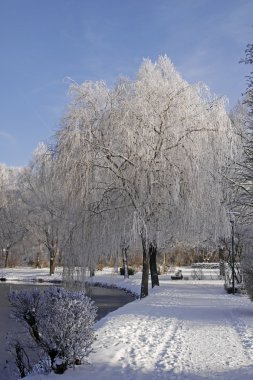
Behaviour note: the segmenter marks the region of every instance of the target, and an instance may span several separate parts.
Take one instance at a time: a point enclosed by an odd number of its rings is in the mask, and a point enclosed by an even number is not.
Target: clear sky
[[[231,108],[237,102],[245,88],[245,76],[250,68],[237,62],[244,57],[245,44],[253,42],[253,0],[0,0],[0,73],[1,77],[0,92],[0,162],[15,166],[22,166],[28,164],[33,151],[40,141],[48,141],[58,127],[68,99],[67,95],[68,85],[65,78],[69,77],[78,82],[103,79],[110,85],[121,75],[133,78],[145,56],[155,60],[160,55],[167,54],[183,77],[190,82],[202,81],[208,84],[212,91],[220,95],[226,95],[229,99]]]

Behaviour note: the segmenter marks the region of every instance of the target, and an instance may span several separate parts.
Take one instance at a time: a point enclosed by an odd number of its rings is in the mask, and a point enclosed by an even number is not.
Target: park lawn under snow
[[[144,299],[134,301],[115,311],[96,323],[97,339],[93,346],[93,352],[89,358],[90,365],[77,366],[73,369],[69,369],[61,378],[65,380],[156,380],[183,380],[220,379],[224,380],[253,379],[253,305],[246,296],[225,294],[223,287],[223,282],[218,280],[208,280],[196,281],[190,280],[172,281],[169,275],[160,276],[160,287],[150,290],[150,295]],[[140,290],[140,275],[138,274],[125,281],[118,275],[99,275],[99,282],[113,283],[134,291]],[[50,374],[46,376],[40,375],[26,377],[30,380],[58,380],[60,375]]]

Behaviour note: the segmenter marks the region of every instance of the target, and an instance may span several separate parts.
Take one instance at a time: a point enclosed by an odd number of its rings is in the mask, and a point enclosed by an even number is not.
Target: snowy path
[[[172,302],[173,307],[173,311],[178,321],[180,328],[174,349],[175,355],[175,359],[170,369],[167,366],[167,370],[171,370],[170,379],[238,379],[238,369],[241,374],[245,367],[245,373],[247,373],[247,366],[251,366],[253,362],[253,357],[252,353],[253,341],[247,340],[249,346],[245,347],[245,338],[247,335],[252,336],[253,328],[253,324],[248,326],[240,320],[236,314],[236,309],[240,307],[241,298],[225,295],[221,292],[219,295],[219,290],[209,286],[201,286],[197,286],[181,287],[181,289],[174,289],[176,302]],[[247,379],[252,377],[252,368],[249,368]],[[238,330],[244,325],[244,329]]]
[[[94,345],[94,352],[90,357],[91,364],[68,371],[61,377],[65,380],[159,380],[199,380],[208,379],[237,380],[241,378],[245,380],[253,379],[253,305],[245,296],[235,296],[224,293],[222,282],[218,281],[209,282],[205,281],[196,282],[192,281],[172,282],[164,275],[160,287],[152,290],[150,296],[142,300],[137,300],[115,311],[97,323],[97,340]],[[32,379],[58,379],[57,375],[51,374],[45,377],[35,375]],[[127,284],[131,289],[131,281]],[[133,277],[132,282],[137,282]]]
[[[158,290],[148,298],[126,306],[120,311],[121,315],[116,315],[108,321],[103,321],[100,332],[102,335],[96,347],[97,353],[93,359],[93,367],[85,371],[85,378],[96,380],[103,372],[103,378],[132,380],[153,379],[161,380],[169,379],[173,380],[200,379],[239,379],[244,373],[244,379],[253,379],[253,320],[245,321],[244,317],[253,317],[253,307],[247,299],[224,294],[222,287],[198,284],[199,285],[183,284],[176,283]]]

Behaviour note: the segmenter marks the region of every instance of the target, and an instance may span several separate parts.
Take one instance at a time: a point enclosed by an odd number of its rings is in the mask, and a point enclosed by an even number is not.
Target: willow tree
[[[194,244],[205,241],[211,244],[217,239],[220,233],[227,234],[228,229],[226,213],[222,205],[223,197],[223,190],[221,173],[228,164],[233,150],[233,129],[225,111],[224,102],[211,96],[204,85],[190,85],[177,73],[167,56],[159,58],[154,64],[149,60],[144,60],[135,80],[120,79],[112,89],[108,89],[104,82],[85,82],[80,85],[74,83],[70,86],[73,98],[59,135],[63,143],[77,134],[82,142],[82,150],[75,144],[71,144],[71,153],[62,156],[69,169],[75,162],[74,155],[78,156],[75,177],[84,179],[86,205],[89,212],[89,221],[84,227],[92,229],[91,247],[101,241],[104,247],[119,246],[122,235],[119,229],[126,231],[131,243],[139,241],[143,252],[143,272],[141,290],[141,297],[148,295],[148,282],[149,264],[151,269],[152,287],[159,284],[156,268],[156,255],[158,250],[167,248],[171,240]],[[107,223],[96,229],[96,219],[97,215]]]
[[[26,223],[27,227],[34,239],[48,250],[50,267],[50,275],[54,274],[56,266],[57,258],[60,252],[60,247],[66,239],[66,226],[68,221],[66,219],[66,202],[63,190],[59,183],[56,171],[55,162],[53,155],[46,145],[40,144],[34,153],[30,166],[25,169],[20,181],[22,198],[27,210],[27,218]]]
[[[124,239],[131,239],[129,232],[131,228],[129,211],[125,199],[122,194],[112,189],[107,193],[106,189],[108,185],[102,177],[103,172],[94,162],[90,155],[89,149],[82,133],[65,126],[57,135],[57,144],[56,148],[57,156],[58,177],[62,184],[68,204],[66,217],[70,221],[66,229],[71,229],[68,240],[62,249],[63,255],[64,273],[64,279],[68,281],[72,279],[87,277],[87,270],[92,274],[100,258],[108,259],[120,250]],[[124,207],[124,214],[121,212]]]

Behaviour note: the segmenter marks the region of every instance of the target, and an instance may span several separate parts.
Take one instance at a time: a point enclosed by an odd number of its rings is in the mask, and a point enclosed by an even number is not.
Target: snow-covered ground
[[[253,305],[245,295],[229,295],[224,292],[223,281],[210,279],[198,281],[194,280],[172,281],[169,275],[162,275],[160,279],[160,286],[150,290],[150,295],[144,299],[134,301],[115,311],[96,323],[97,339],[93,345],[94,351],[89,358],[90,364],[76,367],[67,371],[61,378],[65,380],[169,380],[196,380],[211,379],[234,380],[242,379],[247,380],[253,379]],[[137,274],[124,281],[120,276],[107,272],[96,276],[93,280],[124,287],[135,292],[139,292],[141,276]],[[46,376],[40,375],[26,377],[30,380],[52,380],[59,379],[59,375],[50,374]]]
[[[13,281],[11,282],[20,281],[28,282],[33,281],[41,281],[45,282],[50,281],[57,281],[62,279],[62,268],[56,268],[55,274],[51,276],[49,274],[49,270],[48,268],[44,268],[40,269],[38,268],[24,267],[19,267],[15,268],[0,268],[0,279],[5,279],[8,281]]]

